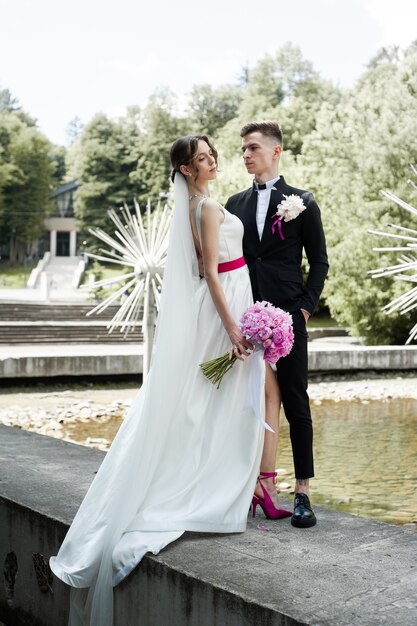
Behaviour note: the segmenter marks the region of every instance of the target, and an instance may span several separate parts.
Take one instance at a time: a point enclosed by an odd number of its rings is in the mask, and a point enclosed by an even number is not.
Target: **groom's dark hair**
[[[242,138],[251,133],[255,132],[259,132],[266,136],[272,137],[276,140],[279,145],[283,146],[283,135],[282,130],[278,123],[271,121],[262,121],[258,122],[251,122],[246,124],[241,130],[240,135]]]

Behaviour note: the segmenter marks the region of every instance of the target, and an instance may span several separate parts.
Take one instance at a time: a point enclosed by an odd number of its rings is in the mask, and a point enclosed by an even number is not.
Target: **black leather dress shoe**
[[[291,519],[291,524],[295,527],[303,528],[310,527],[314,526],[317,522],[316,517],[311,507],[309,499],[307,495],[303,493],[296,493],[294,499],[294,512]]]

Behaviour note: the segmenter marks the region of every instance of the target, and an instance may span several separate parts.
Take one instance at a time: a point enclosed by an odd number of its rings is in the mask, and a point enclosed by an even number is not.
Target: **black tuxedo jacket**
[[[266,300],[290,313],[302,308],[312,314],[317,306],[328,270],[328,263],[325,239],[318,205],[310,192],[289,186],[281,176],[272,189],[262,237],[260,241],[256,223],[257,191],[253,188],[238,193],[229,198],[225,206],[227,210],[240,218],[244,226],[243,251],[249,269],[254,300]],[[281,221],[281,227],[284,240],[281,239],[278,228],[272,234],[272,227],[278,204],[291,194],[296,194],[303,199],[306,209],[294,219],[288,222]],[[308,277],[304,285],[301,267],[303,247],[305,251],[309,265]]]

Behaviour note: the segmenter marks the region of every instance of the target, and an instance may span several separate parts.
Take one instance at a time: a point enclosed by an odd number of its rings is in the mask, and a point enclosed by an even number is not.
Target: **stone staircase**
[[[79,259],[76,257],[52,257],[45,267],[44,271],[47,275],[49,280],[49,295],[51,299],[58,298],[62,295],[67,297],[78,291],[72,287],[72,282],[74,274],[78,265]]]
[[[89,344],[94,343],[109,344],[132,342],[141,343],[143,339],[141,330],[137,327],[124,338],[124,334],[117,329],[110,334],[106,326],[118,309],[118,306],[110,307],[100,315],[86,316],[87,312],[94,308],[91,304],[65,303],[56,303],[52,304],[21,302],[0,302],[0,345],[55,344]]]

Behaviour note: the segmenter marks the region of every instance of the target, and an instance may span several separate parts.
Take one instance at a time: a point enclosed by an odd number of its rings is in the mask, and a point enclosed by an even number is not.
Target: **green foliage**
[[[66,162],[67,154],[67,149],[63,146],[56,146],[54,145],[50,147],[49,156],[51,161],[53,165],[53,173],[54,185],[57,186],[63,183],[66,178],[67,168]]]
[[[216,89],[207,84],[195,86],[192,90],[189,97],[189,101],[187,113],[187,132],[198,134],[202,133],[202,128],[210,137],[214,137],[218,130],[224,127],[226,123],[233,119],[237,112],[243,96],[242,89],[237,86],[231,85],[222,86]]]
[[[72,145],[81,135],[83,131],[84,127],[79,117],[75,116],[68,124],[66,128],[66,135],[70,145]]]
[[[212,183],[210,193],[220,202],[224,204],[230,196],[245,188],[249,187],[252,183],[252,179],[247,173],[240,155],[236,155],[226,160],[222,158],[220,152],[219,171],[216,181]]]
[[[131,173],[131,179],[141,186],[142,191],[137,194],[139,200],[142,204],[150,198],[153,202],[158,199],[159,193],[168,192],[171,169],[169,151],[174,140],[179,136],[189,132],[184,120],[175,115],[176,99],[168,89],[159,89],[150,97],[147,105],[137,121],[143,131],[140,136],[139,149],[140,154],[136,170]]]
[[[90,267],[85,272],[82,283],[84,287],[89,284],[90,276],[94,275],[94,283],[97,283],[102,280],[107,279],[112,279],[117,277],[124,273],[124,271],[128,271],[128,268],[124,268],[118,265],[107,264],[94,259]],[[114,283],[113,285],[104,287],[102,286],[92,288],[89,296],[92,301],[101,301],[112,294],[115,290],[122,286],[122,282],[120,283]]]
[[[124,202],[132,202],[134,196],[139,196],[144,190],[145,184],[134,176],[141,153],[140,148],[141,133],[138,128],[135,115],[131,114],[120,120],[112,120],[103,114],[97,114],[87,126],[81,136],[74,144],[71,150],[69,172],[82,183],[76,193],[75,209],[80,225],[83,239],[87,241],[87,249],[94,250],[98,247],[97,239],[88,232],[88,228],[99,227],[112,234],[114,227],[107,213],[107,209],[120,207]]]
[[[10,265],[10,262],[6,260],[0,260],[0,288],[13,289],[18,289],[25,288],[31,272],[37,265],[37,260],[31,259],[33,260],[27,260],[19,264]]]
[[[303,57],[300,49],[292,44],[285,44],[273,55],[267,55],[258,62],[253,69],[247,71],[244,85],[241,89],[240,103],[233,118],[217,131],[216,137],[222,154],[228,159],[232,158],[240,152],[240,128],[250,120],[272,119],[279,122],[283,128],[285,150],[293,155],[300,155],[305,138],[316,128],[317,116],[323,103],[337,103],[341,97],[341,92],[328,81],[324,81],[313,68],[312,64]]]
[[[22,121],[26,126],[36,126],[36,120],[29,115],[24,111],[23,111],[18,99],[13,96],[11,92],[7,89],[2,89],[0,86],[0,111],[6,111],[10,113],[14,113],[16,117]]]
[[[99,246],[97,239],[88,232],[88,228],[99,227],[112,234],[114,227],[107,213],[107,209],[120,207],[124,203],[131,205],[136,197],[143,208],[149,198],[155,203],[161,192],[168,191],[170,173],[169,148],[176,137],[184,132],[183,121],[174,115],[175,101],[171,94],[165,90],[160,90],[151,97],[146,108],[142,111],[136,107],[130,108],[125,116],[117,120],[112,120],[103,114],[96,115],[70,149],[69,160],[69,173],[72,178],[76,178],[81,182],[76,198],[75,209],[88,250],[96,251]]]
[[[370,247],[370,237],[364,228],[349,235],[332,249],[331,270],[325,289],[326,301],[334,318],[338,323],[351,329],[352,334],[364,337],[367,344],[404,344],[407,338],[409,330],[413,324],[413,313],[402,316],[395,314],[388,315],[381,310],[392,298],[405,290],[399,281],[393,281],[389,278],[377,279],[371,279],[366,272],[375,267],[375,256]]]
[[[300,48],[290,43],[286,43],[273,55],[265,55],[249,74],[249,89],[264,95],[270,105],[275,106],[285,100],[289,101],[293,96],[310,97],[311,89],[315,90],[315,86],[319,78],[319,74],[315,71],[311,62],[303,58]]]
[[[329,249],[330,275],[325,288],[325,296],[332,315],[342,323],[348,325],[353,333],[363,335],[368,343],[395,343],[404,341],[412,324],[413,315],[402,316],[394,314],[387,316],[379,309],[408,288],[404,284],[389,278],[372,280],[367,273],[371,269],[384,265],[383,261],[371,248],[377,246],[392,245],[392,240],[383,240],[367,233],[368,228],[380,230],[389,222],[416,228],[412,216],[381,196],[381,189],[387,189],[416,206],[417,194],[406,182],[409,174],[409,163],[417,163],[416,122],[415,113],[417,102],[417,46],[410,46],[403,56],[383,54],[373,62],[354,88],[337,103],[324,103],[317,118],[317,128],[304,140],[302,156],[299,161],[305,182],[315,193],[321,205]],[[397,258],[394,253],[385,258],[385,265],[393,264]]]
[[[50,193],[53,187],[52,178],[54,167],[50,157],[50,143],[32,124],[26,124],[24,113],[14,111],[11,104],[0,109],[0,243],[9,243],[11,263],[22,260],[29,250],[31,242],[42,234],[43,221],[51,207]]]

